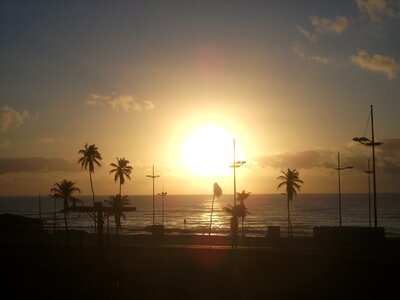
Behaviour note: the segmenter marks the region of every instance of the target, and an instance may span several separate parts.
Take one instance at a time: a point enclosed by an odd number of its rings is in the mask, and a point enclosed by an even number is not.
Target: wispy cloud
[[[361,50],[356,54],[351,57],[352,63],[364,69],[385,74],[389,79],[393,79],[396,77],[397,73],[400,68],[400,64],[395,58],[378,54],[371,56],[365,51]]]
[[[25,157],[21,158],[0,158],[0,174],[22,172],[60,171],[79,171],[79,167],[75,161],[65,159],[61,158],[54,158],[32,157]]]
[[[302,35],[310,41],[314,43],[318,41],[318,39],[317,35],[308,31],[299,25],[296,25],[296,28],[299,32]]]
[[[396,12],[394,5],[389,1],[387,0],[355,0],[361,12],[366,13],[369,17],[372,22],[382,22],[384,18],[388,18],[395,16]]]
[[[302,59],[305,60],[315,62],[321,64],[327,65],[333,62],[332,61],[332,60],[326,57],[315,55],[305,55],[303,47],[299,44],[295,44],[292,49],[294,53]]]
[[[10,107],[6,105],[0,109],[0,133],[4,133],[8,131],[9,129],[13,128],[17,128],[23,125],[26,120],[32,117],[30,113],[26,110],[19,112]]]
[[[261,167],[269,167],[282,170],[287,168],[308,169],[322,168],[323,169],[332,170],[337,167],[337,151],[329,149],[314,149],[302,151],[280,153],[259,157],[256,160]],[[377,171],[389,174],[400,174],[400,137],[388,138],[382,140],[383,144],[377,148]],[[367,161],[370,156],[370,149],[352,141],[350,146],[341,150],[341,164],[348,166],[352,166],[359,171],[363,171],[367,169]]]
[[[390,138],[383,140],[383,145],[377,148],[377,153],[379,157],[379,161],[378,162],[382,171],[393,174],[400,174],[400,137],[393,137],[395,138]]]
[[[331,168],[335,167],[335,152],[328,150],[319,149],[321,150],[310,150],[295,152],[290,152],[275,154],[258,158],[258,163],[262,166],[267,166],[278,169],[292,168],[303,169],[307,169],[319,167],[322,168]]]
[[[11,143],[10,142],[8,139],[2,140],[0,138],[0,150],[3,149],[9,148]]]
[[[114,112],[126,112],[137,111],[150,110],[154,109],[154,105],[151,101],[145,100],[140,100],[136,99],[132,96],[128,95],[124,95],[115,93],[111,93],[110,95],[104,95],[92,94],[84,101],[88,106],[97,107],[102,107],[106,106],[111,108]]]
[[[315,28],[318,33],[325,34],[340,34],[347,30],[349,26],[349,21],[347,17],[341,16],[336,16],[335,19],[331,20],[327,18],[323,18],[316,16],[312,16],[311,18],[310,16],[310,21]]]
[[[54,144],[63,143],[64,141],[64,139],[63,138],[47,137],[43,137],[37,140],[39,143],[48,144]]]

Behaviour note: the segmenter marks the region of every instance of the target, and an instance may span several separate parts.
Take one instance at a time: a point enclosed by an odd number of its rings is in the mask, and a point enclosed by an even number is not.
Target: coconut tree
[[[213,209],[215,197],[219,198],[222,194],[222,190],[220,186],[215,182],[213,186],[213,195],[211,208],[210,219],[209,236],[211,235],[212,221]]]
[[[241,216],[242,224],[242,235],[244,238],[245,234],[244,225],[244,220],[248,213],[249,214],[250,214],[246,206],[245,205],[244,200],[248,198],[250,196],[251,192],[246,193],[246,192],[244,189],[241,193],[237,193],[237,200],[239,201],[239,205],[242,207],[241,210],[243,212]]]
[[[282,171],[282,175],[277,178],[277,179],[282,181],[278,184],[277,189],[278,189],[283,186],[286,186],[287,203],[288,217],[288,236],[292,237],[293,236],[292,231],[292,227],[290,215],[290,201],[292,201],[294,196],[296,196],[298,191],[299,192],[300,192],[301,184],[305,183],[303,181],[299,179],[299,172],[295,169],[291,170],[288,168],[287,172]]]
[[[222,209],[226,212],[230,215],[231,215],[231,219],[232,241],[232,249],[237,248],[238,225],[238,219],[239,217],[243,217],[243,218],[249,214],[248,208],[242,205],[238,204],[235,206],[227,205]]]
[[[122,194],[118,194],[114,196],[110,196],[109,200],[104,201],[107,206],[111,207],[113,212],[110,214],[114,215],[116,228],[117,236],[118,238],[119,236],[119,231],[121,227],[121,216],[125,221],[126,217],[123,212],[123,208],[130,204],[130,201],[125,194],[125,196],[120,195]]]
[[[83,168],[89,172],[90,184],[92,193],[93,207],[95,204],[95,195],[93,186],[92,175],[94,172],[95,165],[99,166],[100,167],[101,165],[99,161],[102,160],[101,154],[98,152],[98,148],[94,145],[96,144],[88,145],[86,142],[83,149],[79,150],[78,154],[82,155],[79,160],[78,163],[80,163],[82,168]]]
[[[119,193],[121,196],[121,188],[125,181],[125,176],[129,179],[131,178],[130,175],[132,171],[132,166],[128,166],[129,162],[129,161],[124,158],[116,158],[117,160],[117,164],[113,163],[110,164],[111,168],[112,166],[113,168],[110,172],[110,174],[115,172],[114,179],[116,183],[118,179],[119,181]]]
[[[63,199],[63,208],[64,216],[65,228],[68,233],[68,220],[67,220],[69,209],[69,202],[75,203],[80,200],[77,199],[73,197],[74,192],[79,192],[80,194],[80,188],[76,187],[74,182],[65,179],[62,181],[54,184],[54,187],[49,191],[53,194],[51,196],[54,198]]]

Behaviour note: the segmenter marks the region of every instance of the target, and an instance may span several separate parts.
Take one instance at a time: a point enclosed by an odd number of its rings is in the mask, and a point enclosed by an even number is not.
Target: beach
[[[398,299],[397,278],[396,274],[400,265],[400,241],[396,239],[385,239],[377,245],[370,241],[319,241],[309,238],[282,238],[274,240],[263,238],[243,238],[239,240],[238,250],[231,251],[229,237],[192,236],[167,236],[157,239],[149,235],[137,236],[121,236],[119,246],[115,243],[99,246],[94,243],[96,237],[89,235],[80,241],[71,239],[68,246],[62,239],[48,235],[41,240],[35,239],[30,240],[14,237],[13,241],[2,238],[0,252],[2,273],[7,275],[2,283],[3,287],[9,298],[30,297],[65,299]]]

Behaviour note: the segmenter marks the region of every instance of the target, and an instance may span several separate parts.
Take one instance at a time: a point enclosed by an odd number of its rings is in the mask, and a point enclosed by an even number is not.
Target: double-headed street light
[[[153,186],[153,229],[154,231],[155,221],[155,178],[160,177],[159,175],[155,175],[154,172],[154,165],[153,163],[152,170],[152,175],[147,175],[146,177],[152,178]]]
[[[339,204],[339,224],[341,228],[342,226],[342,215],[341,198],[341,188],[340,171],[343,170],[348,169],[352,169],[353,167],[351,166],[341,167],[340,162],[340,152],[338,152],[338,167],[333,169],[338,170],[338,186]]]
[[[158,193],[158,195],[162,197],[162,224],[164,227],[164,199],[167,194],[167,192],[164,192],[164,188],[163,187],[163,191],[162,193]]]
[[[374,227],[376,231],[378,227],[377,218],[377,202],[376,181],[376,174],[375,153],[375,146],[378,146],[382,144],[381,142],[375,142],[374,130],[373,113],[373,105],[370,106],[371,129],[372,140],[366,137],[357,137],[353,138],[353,140],[367,146],[372,147],[372,160],[373,166],[372,166],[374,197]]]

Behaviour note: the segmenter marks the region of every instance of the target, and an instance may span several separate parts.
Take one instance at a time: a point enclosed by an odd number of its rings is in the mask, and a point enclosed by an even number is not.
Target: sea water
[[[155,224],[164,224],[167,234],[208,234],[210,223],[210,214],[212,199],[212,195],[166,195],[164,199],[164,216],[162,212],[162,196],[154,196],[154,214]],[[314,226],[339,226],[338,194],[300,194],[290,202],[290,210],[294,236],[312,236]],[[287,232],[288,214],[286,196],[279,194],[251,194],[245,202],[250,214],[244,220],[245,231],[247,236],[265,236],[268,226],[280,226],[282,235]],[[0,197],[0,213],[12,213],[37,218],[41,217],[46,223],[46,229],[51,230],[63,229],[62,200],[55,200],[46,196],[40,197],[40,202],[38,196],[20,196],[16,197]],[[125,220],[122,220],[122,234],[136,234],[149,233],[148,229],[153,223],[153,197],[147,195],[143,196],[133,195],[128,197],[130,201],[130,206],[136,207],[136,212],[125,212]],[[400,237],[400,194],[377,194],[378,226],[385,227],[386,237]],[[369,205],[368,194],[342,194],[342,226],[369,226]],[[213,216],[212,229],[212,234],[225,235],[229,234],[230,224],[230,215],[223,210],[225,206],[233,204],[233,195],[224,195],[215,199]],[[68,217],[69,227],[73,229],[94,232],[93,220],[87,213],[70,212]],[[92,205],[92,196],[81,196],[84,205]],[[114,231],[114,220],[111,215],[108,223],[109,231]],[[374,227],[373,198],[371,194],[371,223]],[[110,196],[96,196],[96,201],[104,201]]]

